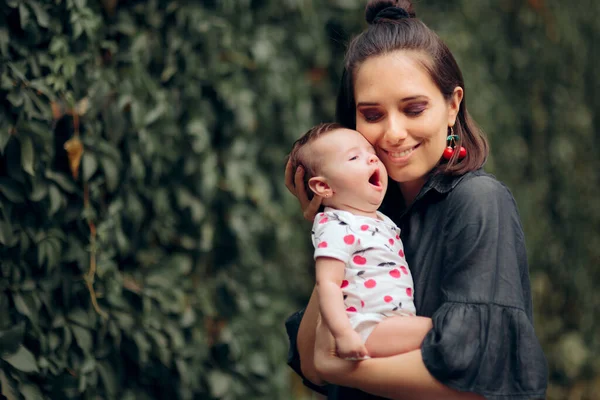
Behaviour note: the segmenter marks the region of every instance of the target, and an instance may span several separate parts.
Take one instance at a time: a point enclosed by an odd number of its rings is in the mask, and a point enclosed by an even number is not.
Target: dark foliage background
[[[285,365],[287,345],[282,323],[287,315],[306,302],[311,286],[310,244],[296,202],[283,187],[283,159],[293,140],[314,123],[331,119],[345,42],[363,27],[363,0],[229,0],[196,2],[166,1],[6,0],[0,6],[0,394],[8,399],[287,399],[308,396]],[[600,293],[594,288],[600,277],[599,143],[600,137],[599,13],[600,2],[581,0],[571,5],[555,0],[417,1],[417,13],[445,39],[463,67],[471,111],[490,137],[493,152],[487,168],[510,186],[518,201],[527,236],[533,284],[537,331],[551,365],[550,399],[593,399],[600,390],[600,338],[598,332]]]

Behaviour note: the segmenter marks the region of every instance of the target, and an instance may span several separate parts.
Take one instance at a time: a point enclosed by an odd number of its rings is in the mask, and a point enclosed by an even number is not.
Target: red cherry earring
[[[443,153],[443,158],[447,160],[451,159],[455,151],[456,143],[459,139],[459,136],[454,134],[453,127],[450,127],[450,131],[447,140],[447,146]],[[460,160],[466,157],[467,153],[466,149],[461,145],[458,152],[458,159]]]

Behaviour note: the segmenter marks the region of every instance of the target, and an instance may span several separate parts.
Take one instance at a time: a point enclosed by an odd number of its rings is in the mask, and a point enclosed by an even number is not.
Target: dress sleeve
[[[304,309],[303,309],[291,315],[285,322],[286,331],[289,339],[288,364],[301,378],[304,384],[305,385],[312,390],[324,395],[327,396],[328,392],[328,386],[319,386],[314,384],[304,377],[301,370],[301,366],[299,354],[297,347],[297,337],[300,324],[304,314]]]
[[[533,328],[530,285],[523,234],[515,202],[507,188],[490,176],[478,176],[457,185],[447,199],[446,219],[442,228],[445,239],[445,251],[441,276],[442,304],[432,317],[433,327],[424,340],[422,347],[423,360],[430,373],[443,384],[461,391],[475,392],[494,400],[519,400],[544,398],[547,385],[547,362]]]

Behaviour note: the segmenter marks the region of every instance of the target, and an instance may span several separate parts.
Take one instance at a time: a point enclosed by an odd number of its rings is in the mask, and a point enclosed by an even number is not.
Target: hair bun
[[[367,5],[365,11],[365,19],[368,24],[372,24],[377,23],[379,19],[384,19],[395,20],[405,18],[415,18],[416,16],[411,0],[371,0]]]

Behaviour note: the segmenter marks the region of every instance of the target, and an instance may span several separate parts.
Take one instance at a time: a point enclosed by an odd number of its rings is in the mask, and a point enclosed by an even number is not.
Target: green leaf
[[[40,6],[36,1],[32,1],[28,3],[32,9],[36,17],[36,19],[40,27],[47,28],[49,25],[49,16],[42,6]]]
[[[6,96],[6,98],[12,105],[16,107],[20,107],[23,105],[24,101],[24,96],[21,90],[17,89],[12,91]]]
[[[45,172],[45,176],[56,183],[64,190],[69,193],[74,193],[78,191],[78,189],[74,182],[67,176],[61,173],[58,173],[48,169]]]
[[[15,238],[13,235],[13,229],[11,224],[7,221],[0,220],[0,244],[2,244],[6,246],[11,246]]]
[[[0,154],[4,155],[4,151],[9,142],[12,137],[10,133],[10,128],[9,128],[5,126],[0,126]]]
[[[24,372],[39,372],[35,357],[28,349],[21,345],[15,353],[9,355],[5,355],[0,357],[5,361],[17,369]]]
[[[216,398],[220,398],[224,396],[231,384],[231,376],[228,375],[218,370],[214,370],[209,372],[208,377],[208,383],[210,390],[211,395]]]
[[[32,186],[31,192],[29,194],[29,199],[34,202],[38,202],[45,198],[48,192],[48,186],[46,181],[41,178],[33,178],[31,182]]]
[[[88,314],[81,308],[77,308],[72,311],[67,315],[67,319],[78,324],[83,327],[92,328],[94,327],[94,322],[90,319]]]
[[[21,189],[17,183],[10,179],[4,177],[0,177],[0,192],[10,201],[14,203],[22,203],[25,199]]]
[[[0,369],[0,394],[6,398],[6,400],[20,400],[19,393],[17,389],[17,382],[9,375],[3,370],[5,369]]]
[[[0,331],[0,355],[10,354],[15,353],[18,349],[22,342],[25,331],[25,322],[21,320],[21,322],[10,328],[6,330]]]
[[[50,205],[49,216],[53,216],[61,207],[63,203],[63,197],[61,193],[57,187],[53,184],[51,184],[49,188]]]
[[[83,178],[85,182],[89,181],[98,168],[98,162],[96,156],[90,152],[86,152],[82,157],[83,171]]]
[[[21,149],[21,164],[23,168],[28,174],[33,176],[35,175],[34,168],[34,153],[33,142],[29,136],[20,137]]]
[[[24,384],[20,386],[20,391],[23,396],[26,400],[36,400],[43,399],[44,397],[42,393],[38,387],[32,384]]]
[[[29,318],[33,323],[37,322],[37,318],[35,306],[30,296],[25,297],[18,293],[13,293],[13,300],[15,304],[15,307],[20,314],[25,316]]]
[[[29,10],[26,7],[24,3],[20,3],[19,6],[19,10],[20,24],[22,29],[25,29],[28,23],[30,14]]]
[[[112,365],[104,361],[96,363],[96,368],[99,374],[109,398],[114,398],[117,393],[117,377]]]
[[[77,343],[82,350],[86,353],[89,353],[92,349],[92,336],[89,330],[85,328],[81,327],[77,325],[71,324],[70,326]]]
[[[110,192],[114,192],[118,186],[119,182],[119,171],[116,162],[106,157],[102,157],[101,162],[102,168],[104,172],[107,188]]]
[[[9,37],[9,33],[7,29],[3,27],[1,28],[0,29],[0,51],[3,57],[8,57]]]

